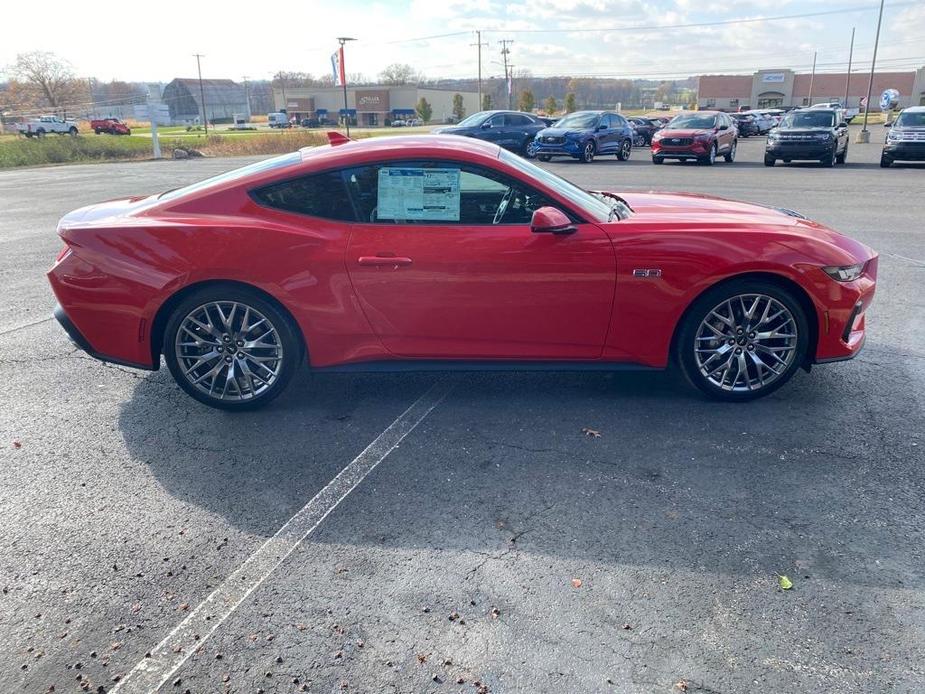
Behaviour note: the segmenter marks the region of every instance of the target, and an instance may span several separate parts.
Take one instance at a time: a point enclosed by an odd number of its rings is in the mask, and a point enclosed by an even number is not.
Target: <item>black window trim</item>
[[[451,159],[440,159],[399,159],[377,160],[344,166],[334,166],[293,176],[278,179],[247,190],[248,197],[259,207],[287,214],[330,222],[346,224],[372,224],[384,226],[395,226],[395,222],[370,222],[361,220],[356,200],[343,175],[347,170],[364,167],[431,162],[437,161],[477,169],[490,172],[496,171],[482,165]],[[341,183],[347,196],[351,203],[353,214],[353,220],[335,219],[272,206],[261,201],[256,195],[266,188],[310,177],[324,175],[332,172],[340,173]],[[576,224],[594,223],[578,212],[571,205],[567,204],[512,175],[504,170],[497,173],[515,181],[527,190],[550,200]],[[522,223],[505,224],[494,225],[466,225],[473,226],[503,227],[512,226],[523,226]],[[435,226],[443,220],[433,220]],[[459,225],[459,222],[451,222],[447,225]]]

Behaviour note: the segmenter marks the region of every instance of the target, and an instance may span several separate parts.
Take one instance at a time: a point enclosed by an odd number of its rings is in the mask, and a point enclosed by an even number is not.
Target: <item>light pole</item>
[[[868,143],[870,140],[870,133],[867,128],[872,88],[872,84],[874,76],[877,52],[884,5],[884,0],[880,0],[880,4],[873,55],[865,105],[865,112],[862,130],[858,133],[856,143]]]
[[[847,70],[845,90],[845,98],[842,106],[847,109],[849,96],[850,78],[853,56],[853,47],[855,35],[855,26],[852,29],[849,52],[848,70]]]
[[[817,59],[817,53],[818,52],[814,51],[813,63],[810,83],[809,87],[808,106],[812,107],[812,102],[814,81]]]
[[[344,102],[344,114],[347,138],[349,138],[350,132],[350,120],[347,97],[347,85],[344,55],[344,44],[349,41],[354,41],[358,39],[347,37],[338,37],[337,39],[340,45],[340,72],[342,77],[342,81]]]
[[[200,59],[205,55],[196,53],[195,55],[197,62],[197,67],[199,84],[202,106],[204,133],[207,137],[208,133],[208,122],[206,114],[206,107],[203,84],[202,80]]]

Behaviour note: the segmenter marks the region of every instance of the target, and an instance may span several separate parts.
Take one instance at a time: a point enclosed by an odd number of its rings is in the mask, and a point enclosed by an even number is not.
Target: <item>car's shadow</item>
[[[841,557],[854,561],[866,551],[895,562],[899,573],[918,552],[913,534],[895,534],[894,527],[925,523],[925,513],[906,483],[910,435],[923,427],[922,411],[887,396],[903,389],[904,371],[895,364],[855,362],[797,374],[792,383],[768,398],[745,404],[719,403],[700,397],[667,373],[502,374],[305,376],[276,403],[263,411],[232,415],[201,407],[174,389],[139,384],[122,410],[119,423],[129,453],[144,462],[169,494],[225,518],[228,523],[252,533],[270,536],[438,378],[453,379],[454,391],[376,472],[374,489],[353,493],[361,516],[334,533],[336,542],[403,546],[407,543],[476,552],[500,549],[542,509],[552,509],[548,527],[520,544],[535,552],[594,561],[617,561],[681,568],[696,564],[698,555],[718,556],[711,570],[736,572],[759,560],[792,561],[790,544],[797,543],[815,569],[826,571],[837,545]],[[866,406],[864,398],[878,398],[877,410]],[[748,561],[729,550],[740,545]],[[853,579],[884,581],[859,574]]]

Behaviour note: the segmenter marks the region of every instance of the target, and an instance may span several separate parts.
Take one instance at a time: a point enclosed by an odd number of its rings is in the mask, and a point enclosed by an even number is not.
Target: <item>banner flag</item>
[[[346,80],[344,71],[343,50],[343,45],[336,52],[331,55],[331,62],[334,81],[335,86],[342,86],[346,85]]]

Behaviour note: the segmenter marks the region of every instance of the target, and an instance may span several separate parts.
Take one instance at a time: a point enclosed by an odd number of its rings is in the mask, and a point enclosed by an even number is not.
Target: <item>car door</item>
[[[601,153],[612,153],[617,149],[618,132],[614,118],[611,114],[604,114],[601,118],[599,127],[598,138],[598,151]]]
[[[504,142],[506,137],[506,114],[496,114],[483,123],[481,127],[481,134],[479,138],[493,143],[499,146],[504,146]]]
[[[732,125],[731,120],[726,114],[720,114],[718,118],[718,152],[728,152],[731,148],[736,136],[736,130]]]
[[[615,256],[610,240],[599,226],[576,219],[574,234],[532,233],[530,226],[531,211],[550,203],[544,193],[498,171],[446,160],[379,163],[344,172],[359,218],[367,221],[352,227],[345,260],[352,286],[373,331],[388,351],[398,356],[424,358],[592,359],[600,356],[610,320],[615,282]]]
[[[632,144],[634,133],[634,129],[624,117],[616,114],[611,114],[612,123],[615,128],[614,148],[618,151],[625,139],[629,139]]]

